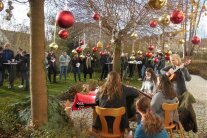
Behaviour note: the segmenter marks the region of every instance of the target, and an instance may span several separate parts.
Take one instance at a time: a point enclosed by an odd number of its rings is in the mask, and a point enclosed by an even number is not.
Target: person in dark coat
[[[112,52],[108,52],[108,56],[109,55],[107,59],[108,67],[108,72],[111,72],[113,68],[113,63],[112,65],[113,59],[113,52],[111,51]]]
[[[92,79],[93,69],[93,64],[94,60],[90,53],[91,52],[87,52],[85,58],[83,60],[83,67],[84,79],[86,82],[86,77],[88,73],[90,77],[90,79]]]
[[[20,70],[23,81],[24,82],[25,81],[26,82],[25,89],[23,90],[28,91],[29,89],[29,67],[30,61],[29,63],[30,58],[29,60],[29,54],[26,53],[26,51],[23,51],[22,54],[22,56],[20,60],[21,64]],[[24,84],[23,82],[22,86]]]
[[[3,71],[2,73],[3,69],[3,49],[4,48],[0,47],[0,87],[3,86]]]
[[[178,96],[182,95],[186,90],[187,92],[187,90],[186,86],[185,81],[190,81],[191,79],[191,77],[188,71],[188,70],[182,62],[180,56],[177,54],[172,54],[170,58],[172,65],[170,65],[162,69],[161,70],[161,74],[163,74],[169,76],[175,73],[175,79],[172,80],[173,85],[176,92]],[[190,60],[186,62],[186,64],[190,64],[191,61]],[[178,70],[175,72],[173,71],[177,68]],[[188,62],[190,63],[187,63]]]
[[[134,74],[135,64],[134,62],[136,62],[135,58],[136,60],[135,53],[133,50],[131,57],[130,55],[130,57],[128,62],[129,72],[129,77],[128,75],[129,78],[133,77]]]
[[[108,67],[107,60],[109,55],[108,54],[105,49],[104,56],[103,54],[100,58],[100,62],[102,71],[101,72],[100,80],[102,80],[106,78],[108,73]]]
[[[16,70],[13,66],[9,65],[3,65],[2,76],[3,74],[2,78],[2,82],[4,81],[5,73],[6,69],[8,71],[9,77],[9,82],[8,87],[9,89],[13,88],[13,82],[15,78],[15,74]],[[14,60],[14,52],[10,49],[11,45],[8,43],[7,42],[4,46],[3,55],[3,64],[6,63],[11,63],[12,61],[13,58]]]
[[[165,58],[163,54],[164,53],[159,52],[161,53],[158,53],[158,57],[157,57],[159,61],[157,62],[159,63],[155,64],[155,70],[156,74],[160,75],[161,74],[160,70],[165,67]]]
[[[22,57],[22,55],[23,49],[19,48],[18,48],[16,56],[14,58],[17,63],[18,63],[16,67],[16,73],[18,77],[21,76],[21,69],[20,71],[22,65],[21,63],[23,62],[20,62],[20,61]],[[21,85],[17,86],[20,88],[22,88],[24,83],[24,79],[21,77]]]
[[[131,87],[128,87],[122,84],[121,81],[120,75],[116,72],[113,72],[113,71],[109,73],[106,81],[99,89],[96,95],[95,101],[98,106],[105,108],[116,108],[123,107],[127,108],[126,98],[129,96],[131,96],[138,97],[139,95],[136,89]],[[122,117],[121,123],[119,127],[122,132],[125,128],[129,128],[128,118],[127,111]],[[101,130],[101,123],[99,117],[97,117],[93,125],[93,129],[94,128],[97,130]],[[110,117],[108,117],[106,118],[109,129],[109,131],[111,131],[114,118]]]
[[[71,61],[72,63],[74,76],[75,83],[77,81],[76,76],[76,74],[78,74],[78,78],[80,82],[81,81],[80,74],[80,70],[81,60],[78,55],[79,54],[75,54],[72,59]]]
[[[47,58],[49,67],[48,68],[48,78],[50,82],[52,82],[51,78],[52,72],[53,74],[53,83],[57,83],[56,80],[57,71],[56,64],[56,57],[54,53],[53,52],[49,52]]]
[[[143,55],[141,54],[139,54],[136,58],[137,65],[138,73],[139,80],[142,80],[142,72],[141,72],[144,61]]]
[[[128,53],[124,53],[126,54],[122,53],[121,56],[121,79],[123,80],[126,74],[127,74],[128,62]]]

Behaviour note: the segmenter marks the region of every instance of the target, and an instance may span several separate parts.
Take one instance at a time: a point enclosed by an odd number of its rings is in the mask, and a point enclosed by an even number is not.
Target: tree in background
[[[107,30],[112,37],[112,45],[114,46],[113,69],[115,71],[120,72],[120,61],[121,49],[122,41],[125,39],[129,39],[132,33],[136,32],[140,37],[144,35],[150,34],[154,31],[148,26],[149,22],[153,17],[153,13],[159,13],[154,11],[149,10],[146,6],[146,1],[124,0],[115,1],[111,0],[103,0],[105,1],[99,0],[94,1],[90,0],[74,0],[72,1],[68,1],[69,5],[69,7],[73,7],[75,9],[74,12],[75,16],[80,20],[89,21],[93,20],[92,19],[91,15],[95,12],[99,13],[101,16],[101,23],[103,28]],[[100,37],[100,41],[102,41]]]

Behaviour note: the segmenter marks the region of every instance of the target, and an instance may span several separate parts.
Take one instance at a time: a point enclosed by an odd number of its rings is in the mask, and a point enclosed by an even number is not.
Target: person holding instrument
[[[180,56],[177,54],[173,54],[172,56],[171,54],[170,60],[172,64],[172,65],[166,67],[162,69],[161,70],[161,74],[163,74],[169,77],[169,79],[170,79],[177,94],[177,96],[178,96],[182,95],[186,90],[187,92],[187,90],[186,86],[185,81],[190,81],[191,79],[191,77],[186,66],[187,65],[191,63],[191,60],[188,60],[184,63],[182,63]]]
[[[113,71],[108,74],[106,82],[99,88],[97,93],[96,95],[95,102],[96,102],[98,106],[105,108],[116,108],[123,107],[127,108],[127,103],[126,98],[130,96],[137,97],[139,96],[139,94],[135,88],[129,87],[126,86],[121,83],[121,79],[120,75],[116,72],[113,72]],[[122,118],[120,126],[120,130],[123,131],[125,130],[123,129],[129,128],[128,117],[127,113],[125,113]],[[101,130],[101,123],[99,117],[97,117],[93,125],[93,129],[94,128],[97,130]],[[113,124],[114,118],[110,117],[106,118],[109,129],[109,131],[112,131]]]

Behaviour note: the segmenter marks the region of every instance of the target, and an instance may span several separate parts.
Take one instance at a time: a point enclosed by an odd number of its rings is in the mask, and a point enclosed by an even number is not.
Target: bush
[[[87,136],[86,132],[81,132],[80,134],[80,129],[74,127],[73,122],[66,114],[64,110],[60,104],[60,101],[55,97],[48,97],[48,123],[44,126],[36,130],[32,128],[29,124],[31,120],[31,105],[30,98],[27,98],[22,101],[11,105],[7,104],[3,105],[1,103],[0,108],[0,137],[6,138],[9,137],[67,137],[78,136],[82,137]]]
[[[89,92],[88,91],[84,91],[83,89],[83,85],[86,84],[90,85],[89,86],[89,91],[93,91],[94,90],[96,89],[99,84],[99,83],[103,83],[96,80],[90,79],[92,80],[88,80],[87,82],[78,82],[73,85],[69,87],[67,91],[59,96],[59,99],[62,101],[70,100],[71,101],[73,100],[77,92],[85,93]]]
[[[191,74],[198,75],[204,78],[205,79],[207,79],[207,61],[197,60],[193,60],[192,62],[188,67],[188,69]]]

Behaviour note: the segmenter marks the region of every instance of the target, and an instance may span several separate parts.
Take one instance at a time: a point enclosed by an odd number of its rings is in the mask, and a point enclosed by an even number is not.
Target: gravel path
[[[191,92],[196,99],[197,103],[193,104],[194,109],[196,113],[197,120],[198,126],[198,132],[196,133],[191,132],[193,131],[187,132],[185,132],[185,137],[188,138],[207,138],[207,80],[195,75],[192,75],[192,79],[190,82],[186,82],[186,85],[189,92]],[[92,109],[90,108],[86,109],[85,109],[78,111],[73,111],[71,114],[72,118],[76,120],[74,124],[82,130],[84,130],[90,128],[92,124]],[[130,126],[135,128],[137,123],[133,122],[129,124],[131,125]],[[177,138],[180,136],[177,134],[175,134],[175,138]]]

